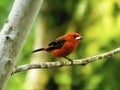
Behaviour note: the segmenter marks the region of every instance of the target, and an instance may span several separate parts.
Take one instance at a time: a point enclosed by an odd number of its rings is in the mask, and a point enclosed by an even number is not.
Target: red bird
[[[84,38],[81,36],[79,36],[81,35],[75,32],[71,32],[69,33],[68,33],[64,35],[59,37],[54,41],[50,43],[46,46],[42,48],[35,50],[31,53],[34,53],[40,51],[45,51],[49,52],[55,57],[63,57],[71,61],[72,60],[66,57],[66,56],[73,52],[76,48],[80,40]]]

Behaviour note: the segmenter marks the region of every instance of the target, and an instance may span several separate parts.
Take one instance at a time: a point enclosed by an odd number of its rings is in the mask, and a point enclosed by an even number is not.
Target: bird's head
[[[71,41],[69,42],[73,41],[73,43],[79,42],[79,41],[83,39],[83,38],[79,33],[73,32],[71,32],[65,35],[67,41]]]

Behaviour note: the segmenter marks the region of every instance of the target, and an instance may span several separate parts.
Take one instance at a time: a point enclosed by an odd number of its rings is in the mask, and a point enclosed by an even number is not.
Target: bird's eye
[[[74,35],[72,36],[75,38],[78,36]]]

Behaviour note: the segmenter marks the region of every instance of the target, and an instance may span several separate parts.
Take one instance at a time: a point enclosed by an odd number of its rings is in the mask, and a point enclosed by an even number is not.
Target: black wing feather
[[[58,40],[54,41],[47,45],[50,47],[46,49],[48,50],[48,51],[61,48],[65,42],[65,40]]]

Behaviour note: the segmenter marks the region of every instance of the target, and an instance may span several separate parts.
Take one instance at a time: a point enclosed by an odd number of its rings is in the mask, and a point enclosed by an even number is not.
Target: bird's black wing
[[[59,38],[56,40],[48,44],[49,48],[47,48],[47,52],[48,51],[61,48],[65,42],[67,40],[60,38],[62,37]]]

